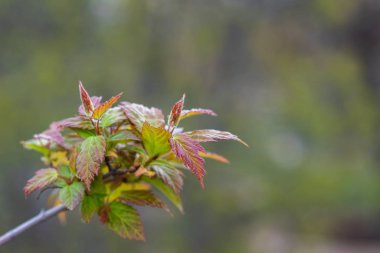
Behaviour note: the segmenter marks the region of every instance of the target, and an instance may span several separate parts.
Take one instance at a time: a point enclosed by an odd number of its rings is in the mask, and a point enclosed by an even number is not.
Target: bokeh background
[[[187,175],[183,194],[185,214],[171,217],[161,210],[142,208],[147,242],[138,242],[121,239],[105,228],[96,219],[89,225],[82,224],[77,210],[69,214],[67,224],[62,227],[56,218],[34,228],[5,246],[0,251],[17,253],[50,252],[139,252],[228,253],[232,252],[273,253],[364,253],[380,252],[380,85],[380,1],[372,0],[106,0],[46,1],[0,0],[0,234],[36,214],[45,204],[45,199],[36,200],[35,195],[25,201],[22,189],[27,179],[43,165],[38,154],[23,149],[19,142],[47,128],[50,122],[74,115],[79,104],[77,81],[81,79],[91,94],[108,97],[122,91],[124,100],[160,107],[167,113],[172,105],[183,93],[187,94],[186,107],[212,108],[220,115],[216,118],[200,117],[184,121],[182,125],[187,128],[213,128],[232,131],[251,145],[249,149],[231,141],[208,145],[210,149],[229,158],[232,164],[226,165],[207,160],[206,190],[202,190],[194,177]]]

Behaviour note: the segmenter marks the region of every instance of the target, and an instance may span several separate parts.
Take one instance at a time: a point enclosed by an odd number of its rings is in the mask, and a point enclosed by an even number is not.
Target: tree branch
[[[10,240],[16,237],[35,225],[36,225],[53,217],[59,213],[63,211],[66,211],[67,209],[64,205],[60,205],[55,207],[54,207],[47,210],[41,210],[41,212],[37,215],[28,220],[4,234],[0,237],[0,246],[4,244]]]

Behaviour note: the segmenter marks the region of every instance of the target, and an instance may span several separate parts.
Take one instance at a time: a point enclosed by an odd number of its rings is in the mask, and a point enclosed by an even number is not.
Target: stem
[[[144,163],[144,167],[148,166],[148,165],[159,157],[160,156],[156,155],[150,158]]]
[[[105,156],[105,162],[108,168],[108,172],[111,173],[115,171],[115,170],[112,166],[110,162],[110,160],[109,156]]]
[[[136,171],[140,168],[140,165],[136,166],[134,166],[128,169],[120,170],[115,170],[111,171],[108,173],[103,175],[102,179],[105,180],[106,180],[111,177],[114,176],[121,176],[128,173],[132,173]]]
[[[100,135],[99,126],[99,120],[100,122],[99,118],[96,122],[96,131],[97,135]]]
[[[39,214],[35,216],[9,231],[1,236],[0,237],[0,246],[21,234],[27,230],[35,225],[36,225],[53,217],[62,211],[66,211],[67,210],[65,206],[64,205],[60,205],[47,210],[41,210]]]

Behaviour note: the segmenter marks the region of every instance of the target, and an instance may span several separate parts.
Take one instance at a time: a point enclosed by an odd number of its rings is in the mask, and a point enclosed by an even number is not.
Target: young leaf
[[[100,122],[100,126],[103,128],[105,128],[117,123],[121,123],[122,121],[126,120],[126,117],[124,111],[119,107],[113,107],[106,111],[103,115]]]
[[[90,116],[94,110],[94,106],[92,102],[90,97],[87,92],[84,88],[81,82],[79,80],[79,88],[80,96],[84,110],[85,111],[87,116]]]
[[[71,166],[66,165],[62,165],[57,169],[59,176],[60,176],[66,179],[71,180],[75,177],[75,175],[72,171],[70,167]]]
[[[128,205],[118,202],[112,202],[106,210],[107,212],[106,214],[107,220],[106,222],[109,228],[122,237],[137,240],[145,240],[144,232],[142,223],[139,215],[137,211],[132,207]]]
[[[102,97],[100,96],[93,96],[91,97],[90,98],[92,103],[94,107],[95,108],[99,107],[101,104]],[[86,116],[88,116],[84,109],[83,105],[80,105],[78,109],[79,115]]]
[[[21,143],[24,147],[24,148],[37,151],[38,152],[45,156],[49,156],[47,155],[51,152],[50,151],[47,146],[48,145],[48,141],[44,140],[44,141],[37,139],[29,139],[31,140],[23,141]]]
[[[180,120],[184,119],[188,117],[199,115],[204,115],[217,116],[217,114],[211,110],[207,109],[203,109],[199,108],[198,109],[184,110],[182,110],[180,118]]]
[[[88,190],[90,189],[90,185],[93,180],[95,175],[97,175],[101,164],[104,161],[105,155],[106,144],[104,136],[91,136],[82,142],[81,147],[80,153],[78,155],[77,159],[76,164],[78,175],[81,179],[86,185]]]
[[[162,208],[168,210],[167,207],[164,202],[161,201],[158,197],[153,194],[153,192],[144,190],[132,190],[130,191],[124,191],[122,192],[120,197],[120,201],[126,204],[130,204],[144,206],[149,206],[158,208]]]
[[[62,165],[68,165],[69,163],[69,161],[67,157],[67,152],[65,151],[52,151],[49,156],[49,160],[52,165],[52,167],[56,168]]]
[[[90,129],[94,129],[94,127],[89,119],[82,116],[75,116],[77,117],[73,117],[62,120],[58,122],[62,127],[67,128],[71,128]]]
[[[134,135],[134,134],[129,131],[121,131],[114,134],[112,135],[107,138],[107,141],[110,142],[130,141],[137,141],[141,140]]]
[[[69,165],[70,169],[73,174],[76,174],[76,161],[78,153],[78,147],[75,147],[71,149],[71,152],[69,161]]]
[[[121,195],[124,191],[130,191],[135,190],[144,191],[148,191],[151,189],[151,185],[145,182],[141,181],[140,182],[122,183],[116,183],[113,185],[107,185],[107,187],[106,187],[110,193],[107,196],[107,201],[110,202],[117,200]]]
[[[82,199],[84,195],[85,188],[82,182],[75,182],[73,184],[67,185],[60,189],[59,194],[59,199],[68,209],[72,210],[79,204]]]
[[[209,142],[221,140],[235,140],[239,142],[248,147],[248,144],[243,141],[236,136],[228,132],[215,130],[211,129],[206,129],[204,130],[195,130],[190,132],[186,132],[186,134],[192,138],[194,140],[198,142]]]
[[[145,148],[148,153],[151,157],[162,154],[166,153],[171,150],[170,149],[169,139],[171,136],[170,132],[169,132],[162,127],[157,128],[150,125],[150,124],[146,122],[143,124],[142,131],[142,140]]]
[[[54,122],[48,127],[50,128],[41,133],[34,136],[35,138],[40,139],[45,139],[53,142],[65,148],[66,148],[66,145],[63,137],[61,133],[61,132],[63,128],[59,122]]]
[[[155,160],[157,161],[153,161],[150,165],[151,166],[151,170],[155,172],[157,176],[158,177],[166,184],[172,188],[174,192],[178,194],[181,192],[183,185],[183,173],[179,170],[174,167],[171,163],[165,160]]]
[[[145,150],[141,147],[134,145],[127,145],[123,148],[129,152],[136,153],[143,155],[145,155]]]
[[[66,186],[67,184],[66,180],[62,178],[59,177],[54,183],[54,185],[58,187],[58,188],[62,188]]]
[[[92,181],[91,186],[91,194],[95,195],[104,196],[106,193],[107,192],[106,187],[103,181],[101,176],[98,176]]]
[[[82,220],[86,223],[89,223],[94,214],[97,212],[101,205],[102,201],[100,196],[96,194],[92,195],[85,195],[81,203],[81,216]]]
[[[107,101],[98,107],[94,110],[91,117],[96,119],[100,119],[105,112],[115,103],[119,100],[122,95],[122,93],[119,94],[111,98]]]
[[[71,128],[71,130],[72,130],[79,135],[79,137],[83,138],[84,139],[85,139],[91,136],[96,136],[96,134],[95,130],[84,129],[80,128]]]
[[[164,116],[161,110],[153,107],[149,108],[139,104],[132,103],[126,102],[122,102],[124,103],[120,103],[122,108],[125,112],[128,119],[137,129],[137,130],[141,132],[142,128],[144,122],[148,122],[151,126],[158,127],[164,126],[165,123]]]
[[[179,195],[175,192],[174,192],[172,188],[159,178],[150,178],[146,176],[144,176],[144,181],[151,184],[152,185],[156,188],[169,200],[178,208],[181,213],[183,213],[183,208],[181,199]]]
[[[108,222],[109,218],[108,219],[108,214],[110,211],[110,210],[109,206],[105,205],[104,205],[100,207],[98,211],[99,220],[103,223],[101,224],[106,224]]]
[[[55,168],[48,168],[46,169],[41,169],[35,172],[35,174],[32,178],[28,180],[26,185],[24,188],[24,192],[26,198],[33,191],[41,189],[57,180],[58,174]]]
[[[170,114],[168,118],[168,122],[169,128],[170,131],[178,125],[181,115],[185,99],[185,93],[180,100],[172,107]]]
[[[208,158],[224,163],[228,164],[229,162],[226,158],[218,154],[209,152],[199,152],[199,155],[203,157],[204,158]]]
[[[172,149],[177,158],[183,162],[185,166],[189,168],[193,174],[197,177],[201,185],[204,189],[204,184],[203,179],[205,174],[204,165],[204,160],[199,154],[199,152],[205,152],[204,148],[196,141],[186,134],[182,133],[183,134],[178,134],[169,140]]]

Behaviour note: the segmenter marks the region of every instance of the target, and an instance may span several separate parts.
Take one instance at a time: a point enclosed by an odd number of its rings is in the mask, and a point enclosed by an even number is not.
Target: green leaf
[[[82,182],[75,182],[73,183],[64,187],[60,189],[59,195],[59,199],[68,209],[72,210],[79,204],[82,199],[84,195],[85,188]]]
[[[67,184],[66,180],[62,178],[58,178],[54,183],[57,187],[62,188],[66,186],[67,186]]]
[[[204,148],[196,141],[191,138],[186,133],[182,133],[176,135],[169,140],[172,150],[178,159],[182,161],[186,167],[190,169],[193,174],[197,177],[201,185],[204,189],[204,183],[203,179],[205,174],[204,163],[204,159],[198,154],[201,152],[205,152]]]
[[[102,179],[102,176],[98,176],[92,181],[91,186],[91,194],[104,195],[106,192],[106,188],[104,183]]]
[[[35,174],[32,178],[28,180],[26,185],[24,188],[24,193],[26,197],[31,193],[36,190],[39,190],[56,181],[58,177],[58,174],[55,168],[48,168],[46,169],[41,169],[35,172]]]
[[[107,209],[107,223],[108,227],[120,236],[126,238],[137,240],[145,240],[144,231],[142,223],[139,215],[137,211],[132,207],[128,205],[118,202],[112,202]]]
[[[142,140],[145,148],[148,154],[152,157],[157,155],[164,154],[170,151],[170,148],[169,139],[171,136],[170,132],[169,132],[162,127],[157,128],[150,125],[150,124],[146,122],[143,124],[142,131]]]
[[[37,139],[39,140],[33,139],[26,141],[22,141],[21,143],[24,147],[24,148],[37,151],[38,152],[47,157],[50,152],[50,150],[45,146],[48,145],[48,141],[47,140],[43,140]]]
[[[105,138],[102,136],[91,136],[84,140],[81,145],[81,150],[78,155],[76,163],[78,176],[84,181],[88,189],[90,189],[90,185],[93,180],[95,175],[97,175],[101,164],[104,160],[105,156],[106,146]]]
[[[76,176],[75,175],[72,171],[70,167],[66,165],[61,165],[58,169],[58,174],[63,177],[71,180],[72,179]]]
[[[131,140],[137,141],[139,140],[134,134],[129,131],[121,131],[108,137],[107,140],[109,142],[129,141],[133,141]]]
[[[173,189],[175,193],[179,194],[181,192],[183,185],[183,173],[174,166],[174,165],[169,162],[165,160],[155,160],[157,161],[153,161],[150,165],[151,170],[155,172],[157,176],[158,177],[165,183]]]
[[[159,178],[150,178],[146,176],[144,176],[144,181],[151,184],[152,185],[157,189],[169,200],[178,208],[181,213],[183,213],[183,210],[182,201],[180,197],[177,193],[173,191],[173,189]]]
[[[78,128],[71,128],[72,130],[78,134],[81,138],[85,139],[92,136],[96,136],[96,134],[95,130],[86,129]]]
[[[102,198],[104,198],[100,195],[95,195],[97,194],[93,195],[85,195],[81,203],[81,216],[82,220],[86,223],[89,223],[94,214],[97,213],[98,210],[102,204]]]
[[[132,190],[128,191],[123,191],[119,197],[122,203],[129,204],[144,206],[149,206],[158,208],[162,208],[168,211],[167,207],[164,202],[161,201],[153,192],[144,190]]]
[[[105,128],[117,123],[121,123],[123,121],[127,119],[124,112],[123,111],[120,107],[113,107],[115,108],[111,108],[104,113],[100,121],[100,126],[103,128]]]
[[[124,149],[130,151],[128,152],[133,152],[138,153],[143,155],[145,154],[145,150],[142,148],[138,146],[128,145],[126,145]]]

